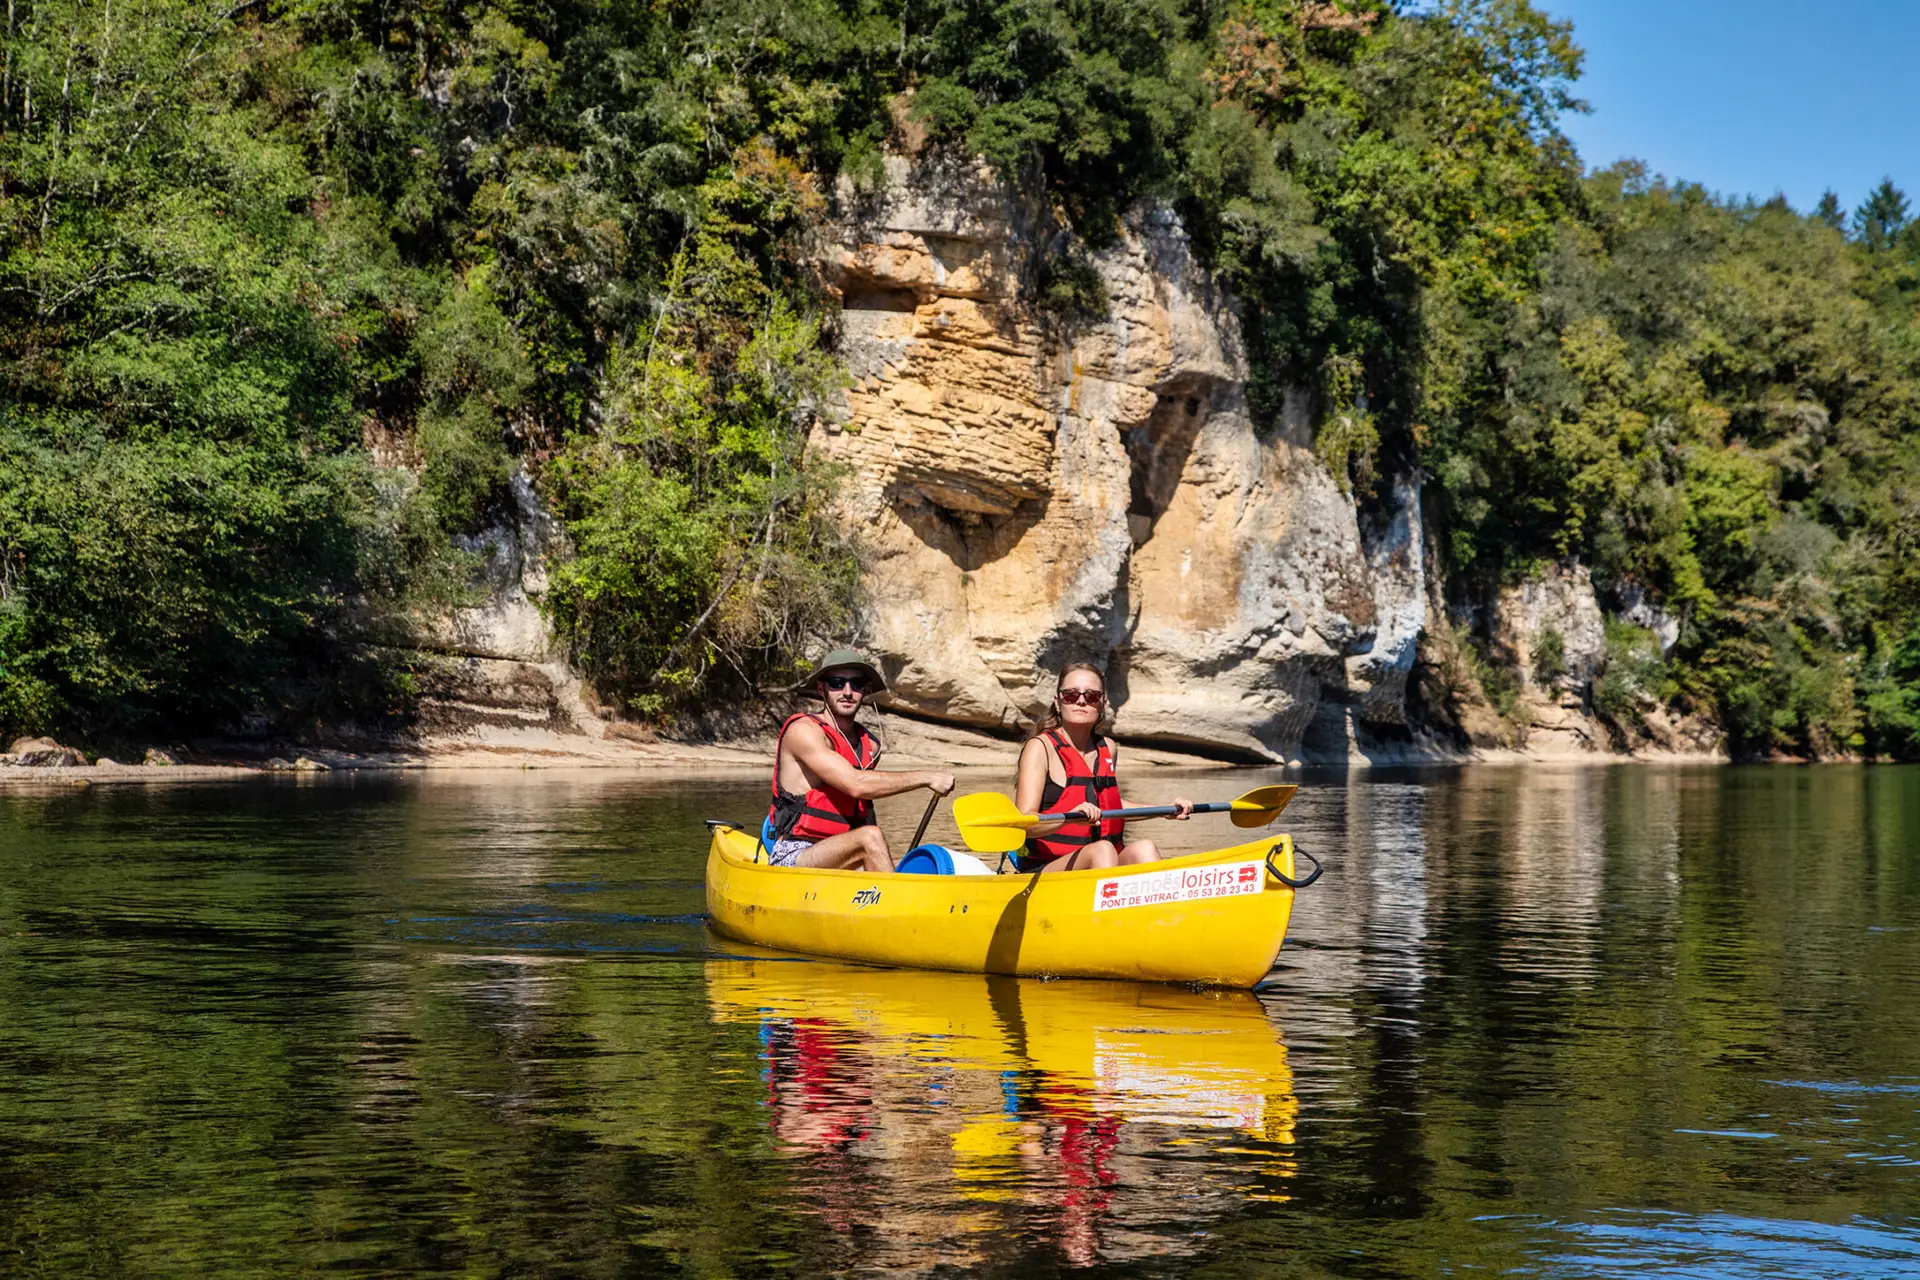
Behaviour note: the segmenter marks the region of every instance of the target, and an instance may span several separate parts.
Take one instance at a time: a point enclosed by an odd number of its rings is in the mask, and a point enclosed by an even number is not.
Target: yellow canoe
[[[782,950],[890,966],[997,974],[1143,980],[1251,988],[1270,971],[1284,941],[1295,891],[1319,875],[1296,879],[1293,840],[1284,834],[1220,850],[1123,868],[985,877],[897,874],[773,867],[757,860],[759,843],[751,833],[715,823],[706,873],[707,907],[713,927],[725,937]]]

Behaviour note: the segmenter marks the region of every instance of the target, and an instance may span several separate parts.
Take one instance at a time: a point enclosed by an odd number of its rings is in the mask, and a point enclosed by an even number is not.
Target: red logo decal
[[[1101,896],[1104,898],[1111,898],[1117,896],[1118,886],[1117,881],[1107,881],[1101,885]]]
[[[1240,868],[1238,875],[1238,879],[1242,882],[1252,881],[1257,877],[1257,869],[1250,865],[1245,865]]]

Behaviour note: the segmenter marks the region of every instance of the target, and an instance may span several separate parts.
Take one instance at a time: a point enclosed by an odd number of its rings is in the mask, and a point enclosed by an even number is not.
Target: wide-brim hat
[[[887,685],[878,668],[862,653],[849,647],[831,651],[822,657],[804,681],[804,690],[810,693],[816,693],[819,682],[826,673],[833,670],[854,669],[861,671],[866,679],[869,693],[887,692]]]

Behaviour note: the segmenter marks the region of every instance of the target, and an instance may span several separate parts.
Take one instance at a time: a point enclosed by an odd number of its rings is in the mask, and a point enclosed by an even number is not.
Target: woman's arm
[[[1040,809],[1050,766],[1049,753],[1043,741],[1036,738],[1024,743],[1017,767],[1015,799],[1016,808],[1023,813],[1038,813]],[[1029,835],[1042,836],[1057,832],[1066,820],[1064,816],[1039,823],[1028,829]],[[1090,821],[1097,820],[1098,806],[1086,803],[1075,810]]]

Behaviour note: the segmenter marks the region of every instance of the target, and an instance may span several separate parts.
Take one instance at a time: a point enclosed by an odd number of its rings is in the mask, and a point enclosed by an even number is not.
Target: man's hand
[[[931,772],[926,775],[926,787],[938,796],[947,796],[955,789],[956,783],[955,775],[949,772]]]

